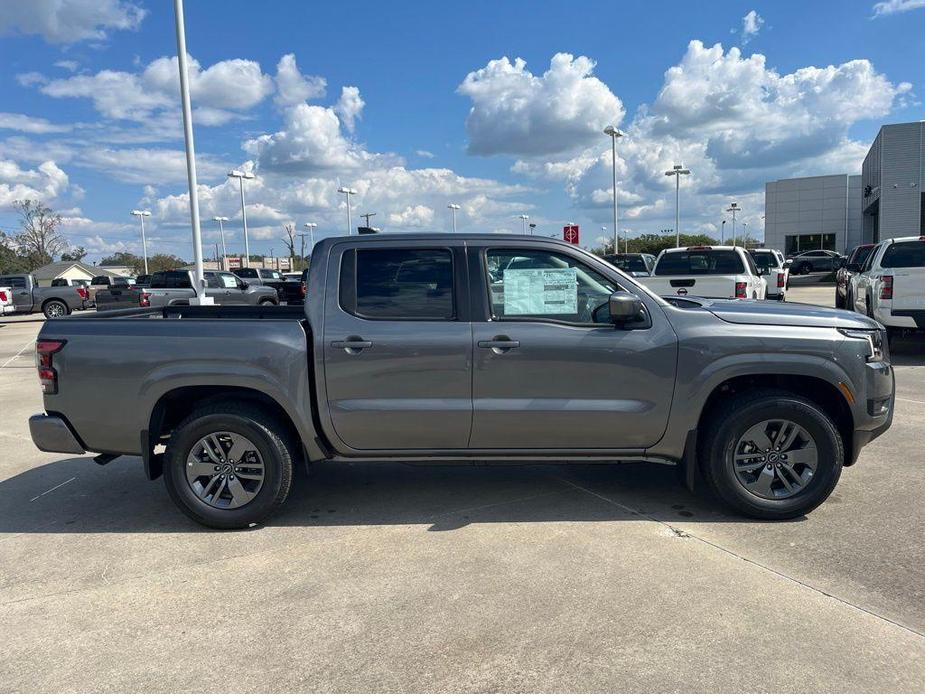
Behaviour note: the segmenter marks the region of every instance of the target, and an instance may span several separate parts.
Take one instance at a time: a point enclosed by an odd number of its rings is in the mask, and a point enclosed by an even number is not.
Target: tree
[[[39,200],[24,199],[13,202],[20,215],[21,232],[14,238],[20,254],[26,260],[30,270],[53,261],[55,257],[68,249],[68,242],[56,231],[63,218]]]
[[[620,252],[641,253],[656,255],[662,250],[676,247],[676,235],[672,232],[663,234],[646,233],[634,238],[630,238],[628,242],[628,251],[624,251],[624,244],[622,238],[620,244]],[[680,247],[703,245],[716,245],[717,241],[711,237],[701,234],[694,235],[680,234]],[[595,248],[593,252],[599,255],[605,255],[613,252],[613,242],[608,242],[601,247]]]
[[[185,267],[190,263],[177,256],[169,254],[157,254],[149,257],[148,261],[149,273],[171,270]]]
[[[14,239],[0,230],[0,274],[12,274],[25,272],[30,269],[27,260],[21,255]]]
[[[144,270],[144,263],[142,258],[135,254],[128,252],[120,251],[102,259],[99,265],[120,266],[130,267],[134,275],[141,274]]]
[[[82,261],[87,254],[87,251],[82,246],[78,246],[61,254],[61,261]]]
[[[290,270],[294,270],[294,257],[296,256],[295,245],[295,240],[296,236],[294,224],[290,223],[283,226],[288,238],[283,238],[283,241],[289,252],[290,264]]]

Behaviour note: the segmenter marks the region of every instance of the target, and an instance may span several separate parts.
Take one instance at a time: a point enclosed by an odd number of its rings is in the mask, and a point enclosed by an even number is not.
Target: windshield
[[[756,265],[760,269],[765,270],[776,269],[778,266],[776,259],[772,253],[750,253]]]
[[[641,255],[633,255],[620,254],[618,255],[608,255],[603,258],[619,269],[628,272],[649,272]]]
[[[666,252],[661,255],[654,269],[654,275],[668,276],[677,275],[713,275],[740,274],[744,272],[742,260],[734,250],[718,250],[706,249],[704,250],[688,250],[676,252]]]

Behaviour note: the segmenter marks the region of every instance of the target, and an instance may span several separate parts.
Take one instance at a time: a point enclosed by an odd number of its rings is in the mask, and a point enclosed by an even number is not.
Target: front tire
[[[803,275],[809,275],[812,271],[812,265],[808,263],[802,263],[798,269],[798,274]]]
[[[272,299],[268,298],[263,299],[259,300],[258,305],[262,306],[273,305],[277,305],[277,302]]]
[[[844,448],[841,436],[833,420],[813,402],[789,392],[767,389],[736,395],[711,415],[699,451],[700,466],[709,488],[726,504],[742,514],[755,518],[769,520],[791,519],[807,514],[826,500],[838,482],[844,461]]]
[[[295,446],[284,428],[259,407],[241,403],[228,403],[203,407],[190,414],[173,432],[166,448],[164,477],[169,496],[186,515],[200,524],[217,529],[240,529],[261,522],[277,511],[285,501],[290,490]]]

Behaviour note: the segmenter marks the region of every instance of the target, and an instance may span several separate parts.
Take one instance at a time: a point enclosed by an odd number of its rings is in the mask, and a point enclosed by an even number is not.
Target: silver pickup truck
[[[41,450],[73,454],[95,451],[101,465],[121,455],[139,456],[148,479],[162,477],[178,508],[197,521],[215,528],[241,528],[265,519],[286,501],[296,463],[320,461],[491,462],[503,463],[648,461],[676,466],[688,487],[698,478],[735,511],[757,518],[784,519],[806,514],[829,497],[844,467],[854,464],[862,447],[891,426],[895,382],[882,327],[871,319],[839,310],[747,300],[662,299],[613,266],[572,245],[550,239],[500,235],[410,234],[326,239],[315,246],[305,307],[173,307],[129,310],[47,323],[37,339],[38,369],[46,411],[30,419],[32,439]],[[116,418],[86,407],[86,392],[104,393]]]
[[[86,288],[81,286],[62,286],[40,287],[32,274],[17,274],[15,275],[0,275],[0,286],[11,288],[14,311],[28,313],[41,312],[48,318],[57,318],[69,315],[72,311],[84,309],[88,304],[88,293]]]
[[[153,307],[187,305],[197,293],[194,289],[194,274],[184,270],[154,272],[145,286],[113,286],[96,294],[96,311],[108,311],[136,307]],[[276,305],[279,300],[276,290],[270,287],[249,284],[228,271],[207,271],[203,274],[207,285],[201,293],[212,298],[214,303],[220,305]]]

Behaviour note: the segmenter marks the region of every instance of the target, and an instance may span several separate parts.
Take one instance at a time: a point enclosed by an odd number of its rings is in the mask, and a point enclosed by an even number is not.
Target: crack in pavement
[[[659,519],[651,515],[632,508],[564,478],[555,478],[565,484],[624,510],[631,512],[665,527],[674,535],[680,538],[687,538],[695,540],[770,573],[835,601],[850,608],[890,624],[918,637],[925,639],[925,633],[857,604],[821,589],[807,582],[776,569],[705,538],[675,526],[668,522]]]

